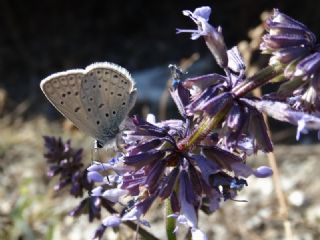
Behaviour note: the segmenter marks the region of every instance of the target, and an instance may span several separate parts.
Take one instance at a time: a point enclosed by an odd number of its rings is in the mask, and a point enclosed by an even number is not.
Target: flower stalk
[[[284,69],[282,65],[279,64],[275,65],[269,66],[261,70],[257,73],[242,83],[237,86],[232,90],[233,94],[237,97],[242,97],[244,96],[253,90],[266,84],[267,83],[272,79],[282,74]]]
[[[217,114],[214,117],[206,116],[199,125],[196,130],[184,139],[179,142],[178,144],[178,148],[182,151],[184,151],[190,148],[197,143],[204,139],[210,132],[211,131],[216,128],[221,121],[224,120],[225,117],[230,110],[231,108],[231,103],[230,103],[225,106],[223,110],[222,110]]]
[[[175,227],[176,229],[176,219],[171,217],[166,217],[174,214],[173,210],[172,209],[170,200],[167,198],[165,201],[165,217],[166,231],[167,239],[170,240],[176,240]]]

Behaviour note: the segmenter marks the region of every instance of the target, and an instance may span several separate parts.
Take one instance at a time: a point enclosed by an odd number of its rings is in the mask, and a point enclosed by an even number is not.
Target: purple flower
[[[45,152],[44,156],[47,160],[49,167],[47,174],[50,178],[60,174],[59,182],[54,187],[56,191],[60,190],[68,185],[71,185],[70,193],[76,197],[80,197],[83,196],[83,190],[89,190],[92,188],[92,184],[87,180],[87,173],[82,162],[82,149],[75,150],[71,146],[70,140],[65,143],[62,142],[61,138],[59,138],[44,136],[45,146]]]
[[[186,112],[188,116],[200,119],[206,116],[213,118],[224,112],[226,116],[221,128],[218,132],[222,146],[232,150],[240,149],[248,154],[261,150],[265,152],[269,152],[273,150],[272,144],[267,132],[267,128],[261,113],[251,106],[246,103],[243,98],[238,97],[233,93],[235,88],[239,88],[245,79],[245,65],[239,52],[236,47],[228,51],[229,61],[229,69],[232,73],[228,76],[224,76],[216,74],[212,74],[184,80],[183,85],[189,89],[196,89],[192,96],[192,99],[186,107]]]
[[[297,21],[282,13],[278,9],[274,9],[273,15],[266,21],[265,25],[267,32],[269,33],[263,36],[263,41],[260,46],[260,49],[265,53],[270,53],[274,55],[271,59],[271,62],[274,63],[278,61],[285,64],[302,57],[310,52],[315,47],[316,39],[314,34],[303,24]]]
[[[211,8],[207,6],[203,6],[205,7],[200,7],[195,9],[193,13],[188,10],[184,10],[183,13],[184,15],[189,17],[197,24],[198,28],[197,30],[193,30],[177,29],[177,33],[184,33],[182,32],[192,33],[191,39],[193,40],[197,39],[201,36],[204,37],[206,43],[209,49],[214,56],[219,66],[225,69],[228,65],[227,49],[225,45],[221,27],[215,28],[208,23],[211,12]]]
[[[169,199],[174,213],[171,217],[176,217],[178,222],[192,229],[194,239],[201,236],[201,239],[206,239],[205,235],[198,227],[197,211],[202,208],[206,213],[211,213],[219,208],[221,199],[234,199],[237,194],[246,184],[245,178],[255,173],[251,168],[247,166],[241,157],[217,145],[215,141],[210,140],[210,136],[192,148],[181,151],[176,144],[189,133],[192,126],[187,124],[188,120],[171,120],[151,123],[140,118],[133,116],[132,121],[121,135],[124,152],[108,163],[96,163],[88,168],[87,180],[96,186],[90,192],[90,196],[84,199],[70,214],[76,216],[88,212],[90,221],[101,218],[102,209],[111,209],[113,205],[125,199],[132,198],[121,214],[114,214],[103,221],[94,234],[95,239],[101,239],[106,228],[117,226],[124,221],[136,221],[147,226],[149,223],[142,219],[156,199]],[[175,93],[181,103],[180,94]],[[105,173],[109,171],[107,180]]]
[[[264,36],[260,48],[262,52],[274,55],[270,59],[270,65],[284,64],[284,74],[281,80],[290,79],[281,86],[278,95],[287,98],[287,102],[289,102],[291,98],[295,98],[295,104],[292,106],[297,110],[309,112],[315,112],[320,110],[319,106],[320,76],[320,61],[319,44],[317,44],[315,35],[303,24],[295,20],[275,9],[273,14],[266,22],[266,29],[269,33]]]

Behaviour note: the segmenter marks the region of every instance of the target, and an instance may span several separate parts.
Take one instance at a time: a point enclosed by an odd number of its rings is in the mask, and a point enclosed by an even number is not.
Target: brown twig
[[[276,157],[274,153],[275,152],[271,152],[267,154],[269,164],[273,171],[273,180],[277,198],[279,206],[279,215],[283,223],[284,228],[285,232],[285,239],[288,240],[292,240],[293,238],[293,234],[292,230],[291,223],[288,218],[289,212],[284,192],[281,186],[280,175],[279,169],[277,163]],[[265,122],[267,127],[268,134],[271,138],[271,132],[268,121],[267,116],[263,114]],[[254,92],[254,96],[261,97],[262,93],[260,88],[259,88]]]

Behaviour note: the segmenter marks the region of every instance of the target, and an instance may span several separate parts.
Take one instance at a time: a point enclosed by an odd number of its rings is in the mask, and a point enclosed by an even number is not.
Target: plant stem
[[[176,220],[172,217],[166,217],[168,216],[172,214],[173,214],[172,208],[171,205],[170,200],[167,198],[165,201],[165,215],[166,229],[167,239],[170,240],[176,240],[176,236],[174,232],[176,225]]]
[[[265,84],[270,80],[277,76],[283,72],[283,66],[279,65],[275,65],[277,66],[269,66],[261,70],[245,81],[238,85],[232,89],[232,93],[237,97],[242,97],[253,90],[264,85]]]
[[[214,129],[224,118],[229,111],[232,105],[233,104],[228,104],[223,110],[213,117],[207,116],[203,119],[196,130],[190,135],[178,143],[178,146],[180,150],[184,150],[188,149],[198,142],[204,139],[212,129]]]

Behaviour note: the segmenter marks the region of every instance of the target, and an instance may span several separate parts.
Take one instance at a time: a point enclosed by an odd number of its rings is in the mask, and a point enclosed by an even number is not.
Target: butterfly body
[[[129,112],[134,105],[136,98],[136,90],[134,81],[127,70],[115,64],[106,62],[96,63],[90,65],[84,69],[75,69],[53,74],[42,80],[40,86],[42,90],[51,103],[67,118],[73,122],[78,128],[94,138],[102,145],[107,144],[110,140],[114,139],[119,131],[119,127],[126,118]]]

